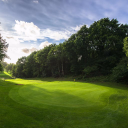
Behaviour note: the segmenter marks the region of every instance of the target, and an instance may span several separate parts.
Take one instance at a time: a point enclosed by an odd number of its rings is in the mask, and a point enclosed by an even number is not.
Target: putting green
[[[28,82],[28,83],[24,85],[18,85],[11,90],[9,94],[10,97],[15,101],[21,104],[24,104],[29,106],[40,107],[48,107],[71,108],[77,108],[82,111],[85,110],[90,109],[92,112],[92,109],[97,110],[95,111],[103,109],[109,105],[110,105],[112,100],[116,97],[118,98],[120,97],[116,96],[117,90],[113,88],[96,84],[85,83],[79,82],[74,82],[64,81],[60,82],[60,81],[49,82],[45,82],[37,80],[26,81]],[[123,100],[123,95],[122,98]],[[82,109],[79,108],[84,108]]]

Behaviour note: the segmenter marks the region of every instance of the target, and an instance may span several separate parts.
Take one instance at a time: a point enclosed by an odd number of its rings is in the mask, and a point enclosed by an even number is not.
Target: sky
[[[6,62],[11,63],[16,63],[17,60],[23,56],[27,56],[30,55],[33,51],[37,51],[51,44],[57,44],[62,43],[69,38],[72,34],[77,32],[81,27],[82,25],[86,25],[89,27],[93,22],[107,17],[110,19],[116,19],[122,24],[128,24],[128,11],[127,7],[128,3],[128,0],[0,0],[0,32],[2,36],[6,41],[9,45],[7,53],[10,58],[11,59],[5,59]]]

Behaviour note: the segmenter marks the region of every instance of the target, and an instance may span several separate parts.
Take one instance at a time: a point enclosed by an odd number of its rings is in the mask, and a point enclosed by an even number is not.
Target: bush
[[[111,81],[110,76],[97,76],[93,77],[83,79],[87,82],[114,82],[112,81]]]
[[[128,78],[127,80],[128,76],[128,65],[127,67],[128,62],[128,58],[123,58],[117,66],[113,68],[112,73],[112,79],[117,82],[128,82]]]
[[[97,66],[90,66],[86,67],[83,71],[84,73],[84,77],[91,77],[95,75],[96,71],[98,71],[98,70]]]

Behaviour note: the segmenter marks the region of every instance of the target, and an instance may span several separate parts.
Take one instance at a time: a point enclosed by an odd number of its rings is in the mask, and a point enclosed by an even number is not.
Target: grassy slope
[[[0,74],[0,77],[6,77],[5,81],[0,80],[0,111],[1,109],[0,116],[0,127],[8,128],[12,128],[16,127],[21,128],[76,128],[124,128],[128,127],[128,89],[122,85],[117,85],[113,83],[91,83],[67,81],[65,79],[61,80],[53,79],[31,80],[33,79],[28,80],[22,79],[6,79],[11,77],[6,74]],[[24,84],[22,85],[15,85],[17,84]]]

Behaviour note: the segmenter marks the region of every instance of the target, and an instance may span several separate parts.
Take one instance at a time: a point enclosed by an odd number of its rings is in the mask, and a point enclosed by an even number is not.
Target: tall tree
[[[49,68],[47,59],[48,55],[48,54],[50,51],[53,46],[54,48],[54,45],[52,45],[45,47],[45,48],[40,50],[35,54],[34,59],[35,57],[35,61],[37,64],[37,70],[34,72],[38,75],[36,76],[42,76],[43,77],[47,76],[51,76],[51,72]],[[53,66],[52,64],[51,66]]]
[[[67,61],[66,52],[63,44],[60,43],[60,44],[56,46],[56,55],[58,66],[59,71],[60,75],[60,76],[64,76],[65,72],[64,69],[65,71],[65,64]]]
[[[6,53],[7,51],[8,45],[6,41],[7,40],[2,39],[1,33],[0,35],[0,68],[1,66],[0,71],[4,70],[3,69],[1,63],[4,58],[8,57]]]
[[[85,66],[91,65],[90,64],[90,55],[91,57],[90,53],[91,54],[90,52],[91,48],[89,40],[89,31],[87,27],[86,26],[85,24],[84,27],[83,25],[79,31],[78,31],[76,35],[77,35],[75,40],[74,40],[76,48],[76,50],[78,61],[79,62],[78,64],[79,66],[79,68],[80,74],[81,72]]]
[[[17,62],[16,61],[15,72],[16,77],[23,77],[21,78],[26,77],[25,73],[24,72],[24,68],[26,60],[26,59],[25,55],[24,57],[19,58]]]
[[[91,25],[89,29],[90,37],[90,42],[92,42],[92,48],[95,52],[95,56],[97,56],[96,60],[95,64],[96,63],[99,68],[99,70],[103,73],[110,73],[111,69],[117,64],[124,55],[123,51],[122,53],[123,44],[123,40],[126,35],[127,28],[128,26],[126,25],[119,24],[117,20],[115,19],[110,20],[109,18],[105,18],[100,20],[96,22],[95,22]]]
[[[8,44],[7,44],[6,40],[2,39],[1,33],[0,35],[0,63],[4,58],[8,57],[6,53],[8,48]]]
[[[11,72],[14,64],[12,63],[8,64],[7,65],[5,68],[7,72]]]
[[[70,70],[69,68],[70,73],[77,74],[78,70],[79,70],[78,67],[78,55],[76,51],[77,51],[76,47],[75,40],[77,37],[77,36],[78,35],[75,34],[71,35],[71,36],[68,40],[64,42],[64,47],[66,51],[66,57],[67,57],[70,64]]]
[[[34,55],[38,52],[34,51],[36,52],[32,52],[26,59],[26,60],[25,64],[23,68],[24,68],[24,72],[27,78],[28,77],[37,77],[37,74],[36,73],[39,67],[37,67],[37,63],[35,62]]]

